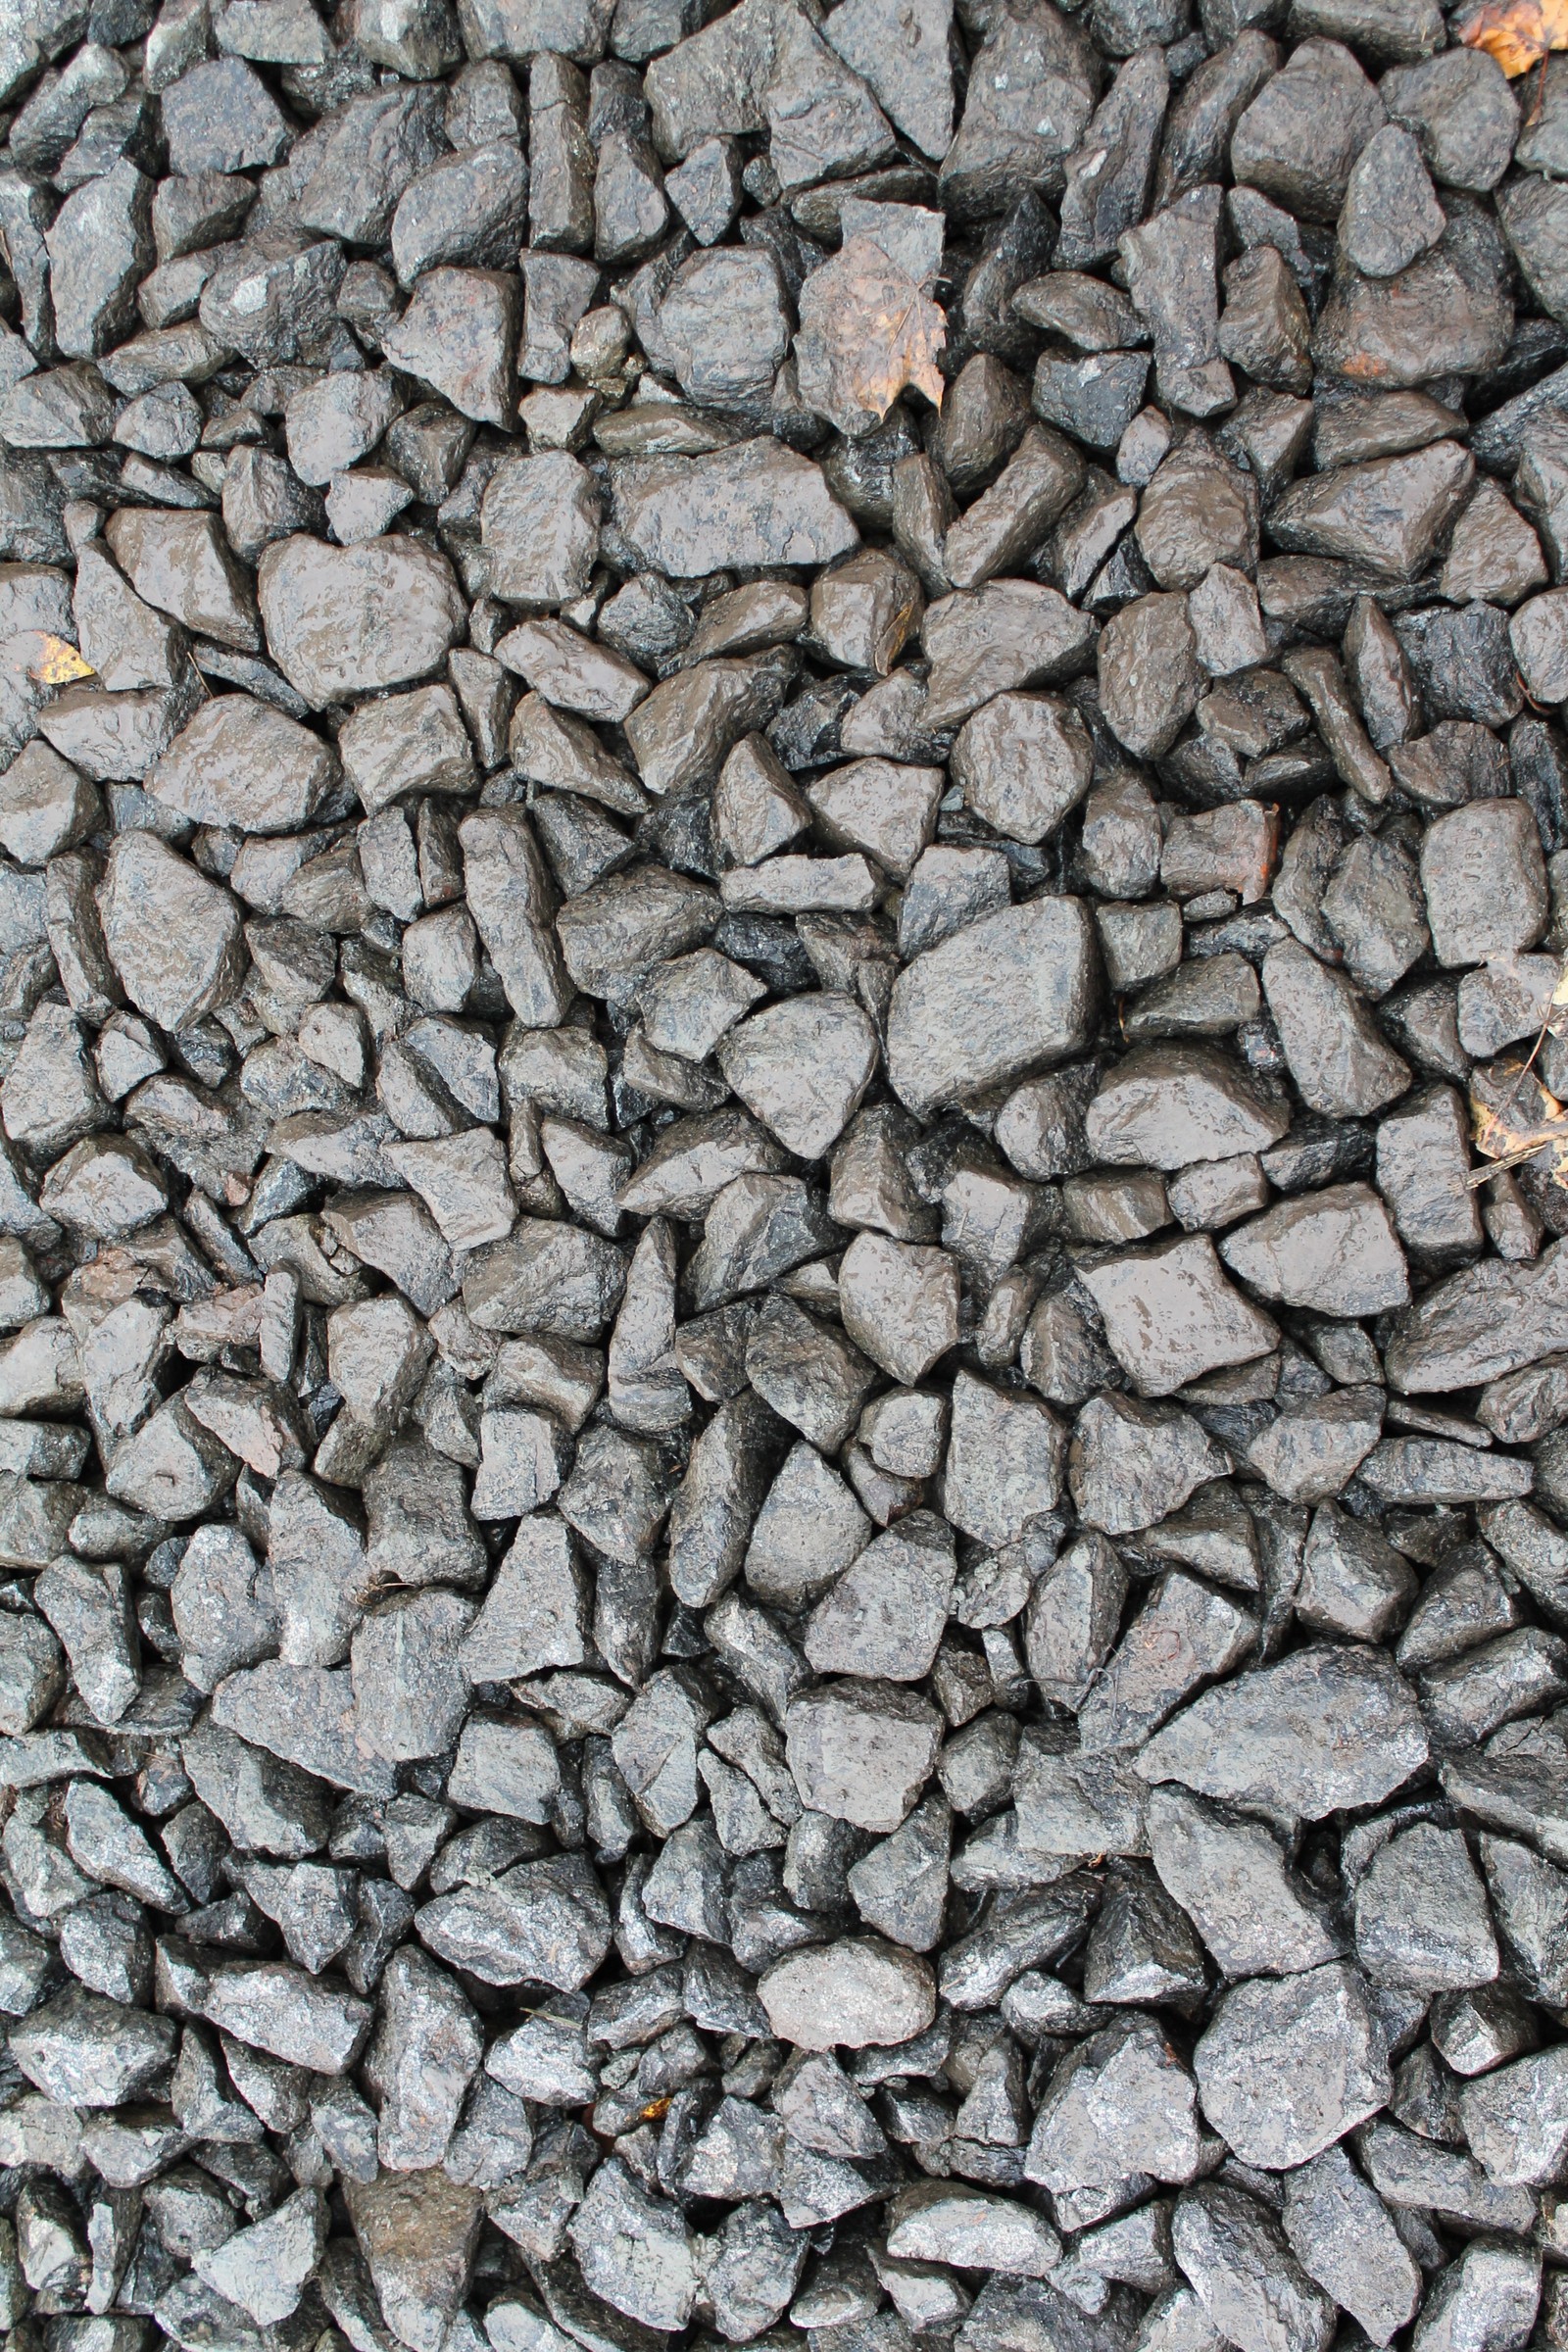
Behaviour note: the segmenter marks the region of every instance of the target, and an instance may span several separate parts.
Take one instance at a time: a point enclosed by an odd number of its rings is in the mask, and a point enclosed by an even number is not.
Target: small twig
[[[1568,957],[1564,957],[1559,983],[1527,1059],[1518,1072],[1505,1100],[1504,1107],[1511,1108],[1518,1100],[1519,1090],[1528,1078],[1551,1031],[1552,1014],[1564,982],[1568,980]]]
[[[1554,1143],[1568,1144],[1568,1118],[1544,1126],[1535,1131],[1530,1139],[1470,1173],[1466,1180],[1466,1189],[1477,1190],[1493,1177],[1532,1159],[1539,1152]]]
[[[1549,1020],[1543,1024],[1527,1059],[1517,1074],[1506,1098],[1506,1106],[1511,1108],[1518,1099],[1519,1090],[1529,1076],[1549,1033]]]
[[[1537,127],[1541,120],[1544,107],[1544,87],[1548,59],[1544,53],[1540,60],[1535,96],[1526,125],[1527,130]]]

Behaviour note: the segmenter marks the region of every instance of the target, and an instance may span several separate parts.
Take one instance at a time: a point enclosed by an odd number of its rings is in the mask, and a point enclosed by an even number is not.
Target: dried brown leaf
[[[1514,79],[1542,61],[1549,51],[1568,49],[1568,0],[1490,0],[1460,28],[1459,41],[1492,55],[1507,76]]]
[[[869,238],[849,238],[836,257],[808,277],[801,296],[801,337],[798,346],[803,396],[846,430],[884,417],[906,387],[913,386],[939,407],[945,386],[937,362],[946,340],[946,318],[941,307]]]
[[[1515,1166],[1543,1154],[1543,1165],[1555,1181],[1568,1186],[1568,1119],[1561,1104],[1525,1063],[1477,1073],[1469,1094],[1475,1149],[1494,1166],[1476,1172],[1470,1181],[1473,1190],[1503,1166]]]
[[[946,341],[946,321],[942,310],[866,239],[852,244],[855,275],[847,292],[859,308],[863,325],[852,370],[856,392],[865,406],[883,416],[906,386],[913,386],[940,408],[945,384],[936,363]]]

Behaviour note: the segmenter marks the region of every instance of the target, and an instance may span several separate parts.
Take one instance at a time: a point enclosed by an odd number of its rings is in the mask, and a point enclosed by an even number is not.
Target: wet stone
[[[1271,1781],[1276,1805],[1310,1819],[1334,1808],[1340,1788],[1369,1788],[1386,1795],[1419,1768],[1429,1745],[1409,1688],[1394,1670],[1373,1656],[1309,1647],[1282,1663],[1245,1675],[1229,1690],[1204,1695],[1151,1741],[1139,1762],[1139,1771],[1153,1782],[1174,1778],[1202,1795],[1240,1801]],[[1360,1707],[1358,1738],[1338,1754],[1330,1725],[1342,1690]],[[1210,1724],[1227,1737],[1225,1752],[1209,1749]]]
[[[1173,2247],[1181,2270],[1192,2283],[1200,2310],[1193,2316],[1232,2342],[1241,2336],[1300,2352],[1327,2345],[1334,2328],[1334,2306],[1297,2261],[1268,2206],[1239,2189],[1221,2184],[1203,2184],[1180,2199],[1173,2219]]]
[[[1201,1235],[1122,1255],[1085,1272],[1084,1282],[1102,1317],[1110,1349],[1141,1395],[1162,1397],[1213,1369],[1249,1361],[1271,1350],[1276,1331],[1272,1321],[1227,1282],[1210,1242]]]

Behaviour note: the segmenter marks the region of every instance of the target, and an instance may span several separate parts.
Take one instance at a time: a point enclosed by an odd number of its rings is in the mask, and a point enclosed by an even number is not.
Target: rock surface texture
[[[1492,56],[1552,11],[1336,0],[14,0],[0,20],[0,2316],[7,2352],[1568,2352],[1568,55],[1511,82]]]

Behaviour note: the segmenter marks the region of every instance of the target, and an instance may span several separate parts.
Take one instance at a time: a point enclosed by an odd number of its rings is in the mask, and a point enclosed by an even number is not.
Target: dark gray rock
[[[1205,1797],[1259,1804],[1314,1820],[1346,1803],[1376,1803],[1419,1770],[1429,1746],[1412,1692],[1397,1673],[1374,1652],[1316,1646],[1237,1678],[1233,1684],[1201,1697],[1153,1738],[1138,1761],[1139,1773],[1153,1783],[1176,1779]],[[1354,1724],[1354,1738],[1342,1737],[1347,1723]]]

